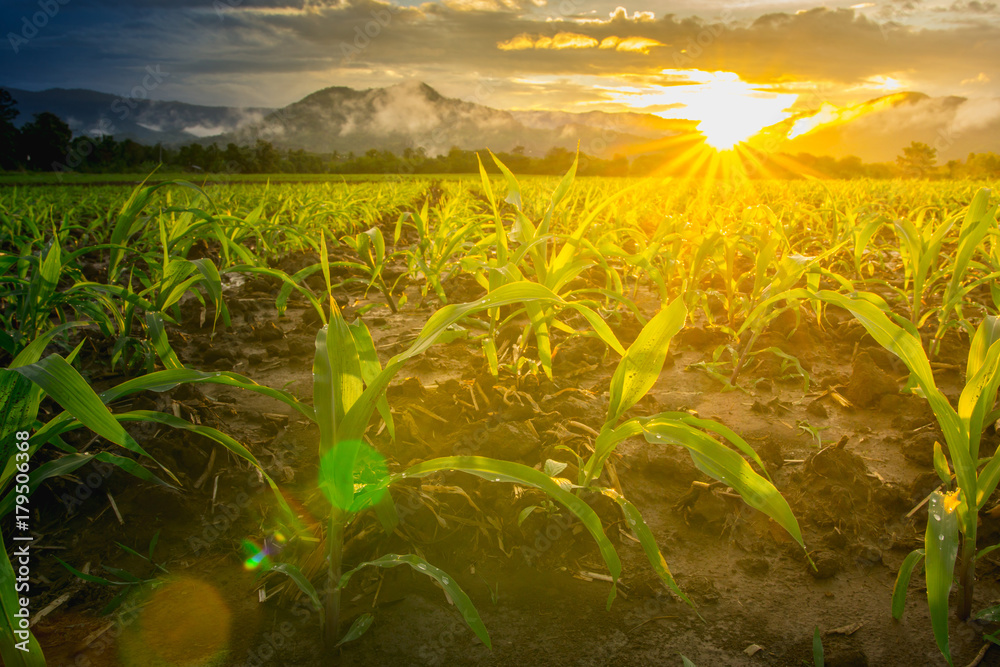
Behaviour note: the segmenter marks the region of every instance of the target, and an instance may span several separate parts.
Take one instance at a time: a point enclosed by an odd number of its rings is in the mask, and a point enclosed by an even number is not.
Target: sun
[[[732,150],[737,144],[746,141],[767,127],[784,120],[791,115],[789,109],[797,98],[797,94],[772,92],[741,80],[737,74],[730,72],[705,72],[698,70],[665,70],[661,73],[668,78],[684,80],[685,84],[661,87],[657,90],[625,88],[619,90],[615,101],[626,104],[638,110],[644,107],[652,107],[651,112],[665,118],[683,118],[698,122],[697,130],[705,137],[705,143],[718,151]]]
[[[687,104],[688,115],[693,120],[699,120],[698,131],[703,134],[708,145],[720,151],[729,150],[738,144],[751,138],[765,128],[786,119],[790,114],[787,110],[796,99],[796,95],[761,91],[741,80],[736,74],[723,72],[711,73],[711,79],[700,85],[698,90]]]

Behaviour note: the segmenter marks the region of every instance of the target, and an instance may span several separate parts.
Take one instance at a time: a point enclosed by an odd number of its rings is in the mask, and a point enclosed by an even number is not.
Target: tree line
[[[441,155],[428,155],[423,148],[407,148],[399,152],[373,149],[357,156],[354,152],[319,154],[300,149],[281,149],[259,138],[253,145],[191,143],[179,146],[158,144],[146,145],[129,139],[117,140],[112,136],[75,136],[69,126],[53,113],[42,112],[18,129],[12,121],[19,116],[15,101],[5,89],[0,88],[0,171],[72,171],[84,173],[148,173],[161,164],[167,172],[201,172],[211,174],[264,174],[268,173],[335,174],[425,174],[476,173],[478,169],[477,151],[455,147]],[[745,172],[759,178],[797,178],[808,176],[835,178],[1000,178],[1000,155],[990,152],[970,154],[965,161],[953,160],[938,166],[936,149],[915,141],[892,163],[865,163],[855,155],[839,159],[827,156],[771,154],[750,151],[742,157]],[[703,161],[693,172],[691,163],[676,160],[699,140],[692,136],[688,143],[681,142],[669,149],[635,156],[631,160],[619,154],[607,159],[580,153],[578,173],[582,175],[607,176],[711,176],[709,161]],[[523,145],[497,155],[516,174],[558,175],[566,172],[577,153],[557,146],[540,158],[527,155]],[[484,164],[491,173],[498,173],[491,160]]]

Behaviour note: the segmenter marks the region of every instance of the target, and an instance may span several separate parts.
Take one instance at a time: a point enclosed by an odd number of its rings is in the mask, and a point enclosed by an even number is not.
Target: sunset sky
[[[0,47],[1,85],[36,90],[52,87],[89,88],[121,95],[142,84],[149,65],[165,74],[148,96],[203,104],[281,106],[332,84],[368,89],[419,78],[447,95],[499,108],[546,108],[578,111],[638,108],[670,117],[706,117],[707,109],[739,102],[757,123],[780,118],[786,108],[849,104],[904,90],[976,98],[1000,97],[1000,6],[993,2],[911,2],[835,3],[819,7],[799,2],[648,2],[623,8],[597,0],[457,0],[396,4],[367,0],[40,0],[4,0],[0,12],[5,38]],[[47,1],[54,16],[38,18]],[[25,26],[34,16],[38,34]]]

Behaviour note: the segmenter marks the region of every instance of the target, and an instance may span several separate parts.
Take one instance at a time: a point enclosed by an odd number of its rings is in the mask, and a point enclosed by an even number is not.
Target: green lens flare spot
[[[242,542],[242,550],[248,556],[244,563],[244,570],[251,571],[262,567],[265,571],[270,569],[271,565],[267,545],[261,547],[251,540],[245,538]]]
[[[342,441],[322,456],[320,464],[319,487],[333,506],[341,510],[356,512],[376,504],[380,501],[387,491],[388,471],[384,457],[373,448],[365,443],[356,440]]]

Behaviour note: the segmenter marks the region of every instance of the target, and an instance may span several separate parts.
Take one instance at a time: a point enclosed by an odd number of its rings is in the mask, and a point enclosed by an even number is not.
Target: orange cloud
[[[626,37],[610,36],[600,40],[583,34],[566,32],[561,32],[551,37],[545,36],[535,36],[525,33],[520,34],[510,39],[497,43],[497,48],[506,51],[527,50],[531,49],[540,50],[588,49],[597,48],[607,50],[647,54],[651,48],[667,46],[658,40],[642,37]]]

